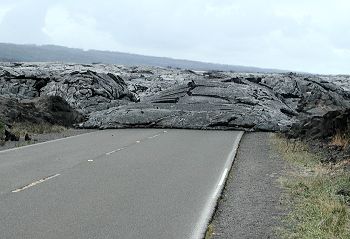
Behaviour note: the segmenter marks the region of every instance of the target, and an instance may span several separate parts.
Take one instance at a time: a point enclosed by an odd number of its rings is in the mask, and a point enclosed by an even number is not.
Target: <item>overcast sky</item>
[[[320,73],[350,73],[350,0],[344,0],[0,0],[0,42],[20,43],[53,44],[79,48],[118,51],[220,63],[286,69]]]

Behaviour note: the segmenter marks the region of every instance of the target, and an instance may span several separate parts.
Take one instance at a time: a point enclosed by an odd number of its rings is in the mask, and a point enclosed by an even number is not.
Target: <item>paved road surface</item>
[[[216,199],[223,185],[242,132],[222,131],[169,130],[152,129],[148,130],[132,130],[113,130],[99,131],[75,137],[28,147],[0,152],[0,238],[66,239],[129,238],[200,238],[205,229],[205,224],[212,211]]]

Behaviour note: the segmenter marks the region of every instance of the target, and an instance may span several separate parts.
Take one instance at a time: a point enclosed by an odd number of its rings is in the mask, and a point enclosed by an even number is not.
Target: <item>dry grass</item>
[[[14,123],[11,128],[10,131],[17,136],[23,139],[25,135],[28,134],[31,136],[41,134],[55,133],[59,133],[63,132],[67,130],[65,127],[57,125],[53,125],[46,123],[41,124],[21,123]],[[0,146],[4,146],[6,142],[4,141],[5,136],[4,131],[5,133],[5,126],[0,120]],[[31,143],[29,142],[22,142],[24,143],[20,143],[16,146],[21,146],[26,145]]]
[[[3,146],[5,143],[4,139],[5,135],[5,127],[4,123],[0,120],[0,146]]]
[[[27,146],[35,143],[36,142],[28,141],[25,141],[21,142],[16,142],[15,147],[18,147],[16,148],[20,147]]]
[[[289,163],[303,167],[312,167],[316,165],[320,165],[321,157],[310,152],[308,147],[304,142],[297,140],[289,140],[280,135],[275,134],[272,138],[272,142],[275,147]]]
[[[5,125],[0,119],[0,131],[4,130],[5,126]]]
[[[291,141],[282,137],[274,136],[272,140],[276,148],[281,154],[290,164],[292,168],[289,174],[280,179],[287,193],[286,197],[291,210],[285,221],[285,226],[280,231],[281,238],[318,238],[322,239],[337,238],[350,238],[350,197],[343,195],[338,195],[339,190],[343,189],[350,190],[350,172],[344,170],[344,164],[350,163],[345,161],[339,164],[333,165],[324,165],[320,163],[320,157],[309,152],[306,146],[299,141]]]
[[[344,149],[345,148],[350,145],[350,139],[348,135],[344,134],[337,133],[337,134],[333,136],[331,140],[330,145],[338,146]]]
[[[214,226],[211,224],[209,224],[209,225],[206,232],[204,239],[211,239],[214,233]]]
[[[41,134],[54,133],[58,133],[68,130],[65,127],[57,125],[52,125],[47,123],[39,124],[19,123],[15,123],[13,126],[11,131],[16,135],[18,136],[25,137],[23,136],[27,133],[30,135]]]

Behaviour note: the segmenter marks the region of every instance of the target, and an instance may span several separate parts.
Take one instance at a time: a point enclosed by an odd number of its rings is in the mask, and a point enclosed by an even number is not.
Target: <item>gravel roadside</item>
[[[57,139],[69,137],[78,135],[95,131],[96,130],[84,129],[68,129],[62,132],[56,133],[39,134],[31,135],[32,140],[30,141],[25,141],[22,136],[22,138],[20,138],[20,141],[9,141],[4,144],[5,145],[0,145],[0,151],[13,148],[29,145],[33,144],[40,143]]]
[[[218,239],[231,238],[229,239],[256,238],[262,239],[269,238],[277,238],[275,232],[281,221],[281,217],[285,214],[286,210],[282,208],[280,201],[283,191],[279,184],[278,179],[283,173],[287,167],[284,161],[271,149],[270,142],[269,133],[246,133],[243,137],[234,163],[221,198],[211,224],[213,231],[212,238]]]

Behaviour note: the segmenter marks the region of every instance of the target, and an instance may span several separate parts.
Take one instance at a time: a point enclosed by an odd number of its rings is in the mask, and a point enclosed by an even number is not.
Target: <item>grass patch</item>
[[[27,132],[29,135],[38,134],[57,133],[60,133],[66,131],[67,129],[66,127],[57,125],[53,125],[46,123],[39,124],[23,123],[15,123],[12,128],[11,130],[15,135],[23,137]]]
[[[3,130],[4,130],[5,125],[4,124],[0,119],[0,131]]]
[[[214,233],[214,226],[211,224],[209,224],[209,225],[206,232],[204,239],[211,239]]]
[[[350,189],[350,176],[349,171],[344,171],[344,164],[350,163],[345,161],[339,164],[333,164],[325,165],[320,162],[321,156],[310,153],[307,147],[301,141],[292,141],[278,135],[274,135],[272,139],[274,146],[279,152],[289,163],[292,167],[291,171],[287,175],[280,179],[286,191],[286,196],[290,212],[285,219],[285,225],[280,231],[281,238],[317,238],[321,239],[340,238],[350,238],[350,199],[348,195],[342,195],[338,193],[342,190],[346,191]]]
[[[338,133],[332,137],[330,144],[331,145],[337,146],[343,148],[343,149],[347,147],[350,143],[350,139],[349,135],[345,134]]]
[[[273,144],[275,147],[283,157],[287,161],[295,166],[307,168],[311,168],[321,164],[320,163],[320,162],[322,158],[321,156],[311,153],[307,145],[301,141],[297,140],[289,140],[280,135],[275,134],[272,138]]]
[[[4,140],[5,134],[5,125],[0,119],[0,146],[3,146],[5,142]]]
[[[18,147],[16,148],[26,146],[34,144],[32,141],[23,141],[25,142],[20,142],[15,144],[15,147]]]

